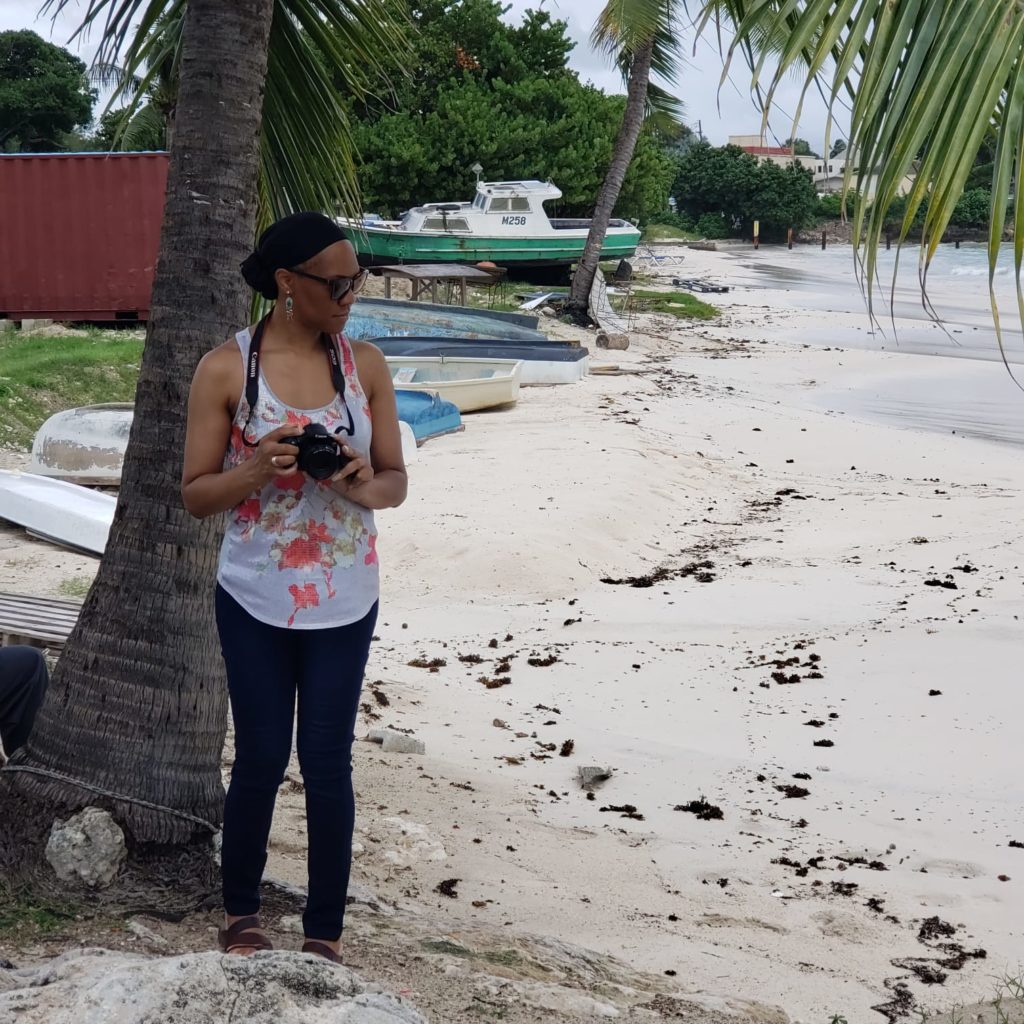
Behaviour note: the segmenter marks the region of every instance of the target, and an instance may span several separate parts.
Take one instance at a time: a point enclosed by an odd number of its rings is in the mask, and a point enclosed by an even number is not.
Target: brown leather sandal
[[[315,940],[306,940],[303,944],[301,950],[304,953],[308,953],[322,957],[332,963],[339,964],[343,963],[342,957],[338,954],[329,946],[323,942]]]
[[[218,932],[218,943],[223,952],[231,955],[235,949],[250,949],[254,951],[273,950],[273,945],[262,929],[258,917],[254,915],[239,919],[227,928],[220,928]]]

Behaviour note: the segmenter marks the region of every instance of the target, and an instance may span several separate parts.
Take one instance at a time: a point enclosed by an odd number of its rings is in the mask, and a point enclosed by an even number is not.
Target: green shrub
[[[723,239],[729,237],[731,233],[723,215],[719,213],[704,213],[698,219],[696,225],[696,232],[707,239]]]

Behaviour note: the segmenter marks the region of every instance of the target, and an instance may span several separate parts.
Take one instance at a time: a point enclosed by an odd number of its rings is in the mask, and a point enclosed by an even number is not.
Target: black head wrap
[[[274,272],[282,268],[289,269],[302,264],[333,244],[347,239],[345,232],[332,220],[318,212],[301,212],[284,217],[268,227],[261,235],[255,251],[241,263],[241,272],[247,283],[267,299],[276,299],[279,292]]]

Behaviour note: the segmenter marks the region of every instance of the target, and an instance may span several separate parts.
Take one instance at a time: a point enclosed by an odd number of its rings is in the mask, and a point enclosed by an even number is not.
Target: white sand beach
[[[672,972],[681,989],[781,1006],[796,1021],[884,1021],[874,1007],[897,1000],[936,1010],[990,996],[996,979],[1024,961],[1024,848],[1024,775],[1017,737],[1024,710],[1019,674],[1024,551],[1020,528],[1024,396],[1013,388],[987,326],[985,277],[938,277],[962,337],[923,323],[910,291],[898,301],[899,332],[873,336],[856,289],[839,262],[850,250],[678,251],[684,263],[657,271],[730,284],[720,321],[687,328],[663,317],[642,317],[628,353],[594,351],[594,360],[627,371],[566,387],[525,389],[515,409],[466,417],[466,432],[428,442],[411,468],[410,501],[379,516],[384,595],[360,730],[393,725],[426,742],[426,756],[387,753],[367,741],[355,745],[359,817],[354,878],[407,905],[441,908],[455,937],[475,920],[574,941],[655,972]],[[1,528],[0,589],[56,594],[63,580],[90,575],[95,562]],[[303,882],[302,796],[282,790],[268,870],[280,878]],[[581,765],[614,769],[590,800],[574,778]],[[705,798],[723,817],[709,821],[677,808]],[[593,335],[554,323],[551,333],[592,342]],[[434,890],[454,878],[455,899]]]

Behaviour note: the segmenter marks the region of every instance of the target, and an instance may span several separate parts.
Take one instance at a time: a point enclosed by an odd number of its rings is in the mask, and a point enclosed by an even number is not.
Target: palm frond
[[[1007,206],[1014,192],[1015,250],[1018,311],[1024,321],[1021,268],[1024,257],[1024,196],[1012,187],[1024,153],[1024,6],[1014,0],[781,0],[716,0],[717,7],[726,8],[736,27],[736,48],[747,56],[755,87],[766,86],[765,103],[768,108],[785,72],[800,67],[807,87],[822,77],[832,105],[842,93],[853,98],[846,189],[856,189],[853,224],[855,247],[863,236],[863,275],[870,305],[877,270],[877,256],[889,208],[904,189],[908,173],[915,174],[898,240],[904,243],[917,213],[924,207],[924,225],[919,257],[922,283],[987,135],[996,134],[989,235],[990,293],[998,331],[999,317],[993,284]],[[765,38],[786,39],[771,73],[755,44]],[[866,205],[873,184],[874,202]]]
[[[392,0],[276,0],[269,48],[261,149],[261,180],[258,206],[260,228],[271,219],[300,208],[358,215],[361,207],[356,171],[357,161],[343,100],[364,98],[398,72],[402,58],[411,53],[406,34],[407,22]],[[86,0],[79,32],[100,29],[101,37],[96,62],[118,67],[138,82],[133,94],[127,97],[128,121],[142,110],[146,96],[177,68],[186,0]],[[72,0],[48,0],[44,9],[59,14]],[[118,89],[114,99],[125,98],[125,89]]]

